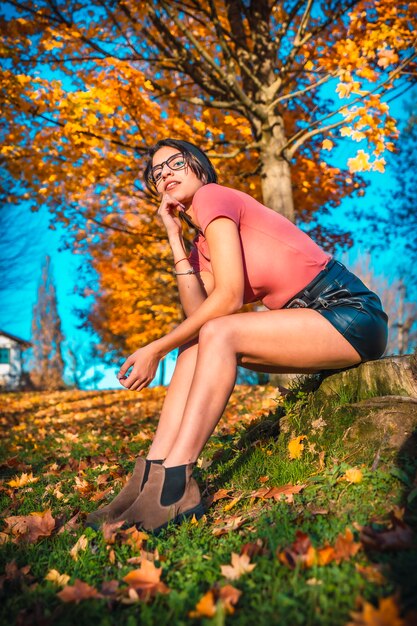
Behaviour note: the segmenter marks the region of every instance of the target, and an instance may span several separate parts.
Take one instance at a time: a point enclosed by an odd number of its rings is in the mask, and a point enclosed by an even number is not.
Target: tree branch
[[[320,119],[311,123],[310,128],[319,126],[320,124],[336,115],[346,108],[365,101],[369,96],[378,91],[393,80],[414,58],[417,58],[417,51],[402,62],[401,65],[391,72],[385,81],[378,85],[373,89],[360,96],[348,104],[341,105],[336,111],[333,111]],[[296,133],[287,143],[281,150],[285,151],[292,157],[298,148],[309,138],[326,130],[330,127],[323,127],[323,130],[320,129],[312,131],[307,131],[303,129]],[[346,121],[343,119],[331,125],[332,128],[346,124]]]
[[[170,11],[165,0],[160,0],[161,4],[167,13],[181,31],[192,44],[197,51],[211,69],[211,74],[217,76],[224,92],[226,93],[232,90],[235,96],[253,113],[258,116],[262,116],[262,112],[244,92],[232,75],[227,75],[222,71],[220,66],[216,64],[213,58],[208,53],[204,47],[198,42],[196,38],[177,16]]]

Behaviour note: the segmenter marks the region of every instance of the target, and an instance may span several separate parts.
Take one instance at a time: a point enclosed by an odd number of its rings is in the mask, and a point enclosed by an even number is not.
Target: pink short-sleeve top
[[[241,242],[245,282],[244,303],[260,301],[270,309],[281,309],[292,297],[307,286],[327,264],[331,256],[323,251],[311,238],[286,218],[263,205],[245,193],[213,183],[200,187],[193,199],[193,211],[202,232],[194,239],[190,260],[194,270],[212,272],[209,249],[204,234],[209,223],[218,217],[225,217],[234,221],[238,229]]]

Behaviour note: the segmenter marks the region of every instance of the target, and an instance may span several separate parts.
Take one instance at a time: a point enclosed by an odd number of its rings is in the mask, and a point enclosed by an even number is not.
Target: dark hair
[[[144,175],[146,186],[153,194],[158,193],[152,177],[152,161],[153,157],[158,150],[163,147],[171,147],[176,149],[183,154],[187,165],[204,184],[213,183],[217,183],[217,175],[213,166],[206,154],[200,148],[187,141],[167,138],[159,141],[148,151],[148,162],[145,169]]]

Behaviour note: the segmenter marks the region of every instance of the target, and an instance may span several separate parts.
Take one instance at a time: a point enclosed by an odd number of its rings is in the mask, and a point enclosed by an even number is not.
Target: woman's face
[[[204,184],[187,165],[183,156],[179,150],[165,145],[154,154],[152,162],[152,169],[157,190],[160,195],[167,193],[183,204],[186,208],[191,205],[195,193]],[[169,164],[165,163],[169,159]]]

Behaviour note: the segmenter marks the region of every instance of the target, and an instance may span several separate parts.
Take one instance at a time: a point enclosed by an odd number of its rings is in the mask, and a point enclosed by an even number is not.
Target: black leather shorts
[[[316,310],[321,314],[344,336],[360,355],[363,361],[374,360],[382,356],[386,348],[388,335],[388,318],[382,307],[379,297],[367,288],[362,281],[353,274],[341,263],[332,259],[327,265],[307,287],[296,295],[283,308],[293,308],[304,307]]]

